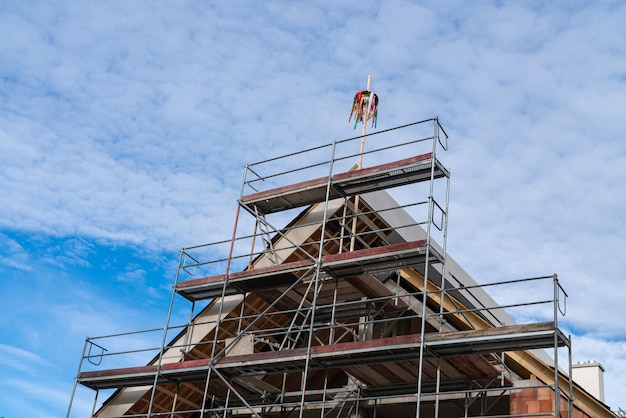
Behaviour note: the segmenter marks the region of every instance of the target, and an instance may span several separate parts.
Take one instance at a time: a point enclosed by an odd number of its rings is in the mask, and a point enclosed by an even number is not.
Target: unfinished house
[[[149,331],[86,339],[72,400],[93,392],[93,417],[282,417],[377,418],[420,417],[615,417],[606,405],[572,380],[571,341],[559,328],[559,320],[567,311],[567,293],[555,275],[478,284],[446,253],[450,174],[444,163],[449,140],[437,117],[388,130],[331,143],[245,166],[233,235],[219,242],[182,249],[165,327]],[[67,416],[76,416],[70,403]]]

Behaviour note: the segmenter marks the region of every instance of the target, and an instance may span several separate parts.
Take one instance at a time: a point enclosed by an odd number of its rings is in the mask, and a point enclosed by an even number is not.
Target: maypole
[[[371,91],[371,75],[368,75],[366,90],[358,90],[354,98],[351,113],[349,118],[349,122],[351,121],[353,114],[355,118],[354,127],[355,130],[359,120],[362,124],[362,128],[360,149],[359,156],[359,162],[356,169],[361,169],[363,165],[363,158],[366,132],[367,122],[372,120],[372,126],[376,127],[377,122],[378,100],[378,96]],[[350,251],[354,250],[358,208],[360,199],[358,194],[355,199],[354,215],[351,232],[352,234],[350,245]]]

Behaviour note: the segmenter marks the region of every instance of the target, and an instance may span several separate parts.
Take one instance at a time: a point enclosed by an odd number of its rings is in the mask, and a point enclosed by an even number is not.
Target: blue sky
[[[43,1],[0,1],[0,299],[0,416],[64,417],[84,337],[163,326],[180,248],[230,238],[244,164],[354,135],[348,116],[354,91],[364,88],[369,73],[380,99],[379,130],[438,115],[451,138],[448,165],[452,173],[448,251],[479,282],[557,273],[570,296],[563,328],[574,337],[573,361],[598,360],[605,366],[606,403],[614,409],[626,407],[626,326],[623,321],[626,232],[626,140],[626,28],[626,4],[620,1],[459,1],[265,2]],[[89,401],[79,401],[75,411],[88,415]]]

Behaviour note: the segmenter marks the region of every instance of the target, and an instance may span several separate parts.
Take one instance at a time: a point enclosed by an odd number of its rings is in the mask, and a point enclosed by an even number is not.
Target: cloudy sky
[[[626,229],[626,28],[626,5],[621,1],[386,1],[246,2],[158,1],[0,0],[0,303],[0,415],[6,418],[26,416],[64,417],[85,337],[164,326],[179,248],[230,238],[244,164],[354,135],[348,116],[355,91],[364,88],[369,73],[380,99],[379,130],[438,115],[451,138],[447,165],[452,172],[448,251],[479,283],[557,273],[569,295],[563,329],[573,337],[573,361],[597,360],[605,367],[606,404],[626,409],[626,327],[623,318]],[[77,399],[76,416],[88,416],[91,398]]]

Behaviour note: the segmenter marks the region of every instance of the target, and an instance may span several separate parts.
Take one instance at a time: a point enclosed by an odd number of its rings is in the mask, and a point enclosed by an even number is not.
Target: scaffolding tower
[[[552,407],[539,415],[572,418],[571,341],[559,330],[558,318],[565,314],[566,294],[555,275],[478,285],[446,254],[450,173],[442,161],[449,144],[447,135],[437,117],[366,135],[369,151],[355,153],[361,136],[246,165],[231,239],[182,249],[165,327],[147,331],[87,339],[77,372],[72,401],[78,385],[95,391],[91,416],[104,417],[368,417],[414,416],[418,417],[537,416],[532,410],[516,409],[524,391],[544,392]],[[181,302],[189,311],[188,322],[179,327],[171,324]],[[497,305],[486,292],[521,296],[506,305]],[[552,349],[554,363],[532,369],[529,364],[541,361],[543,349]],[[558,371],[559,349],[568,349],[569,374]],[[515,309],[532,320],[516,324],[507,313]],[[157,340],[151,348],[133,348],[136,339],[149,339]],[[114,390],[97,410],[99,393]],[[355,159],[365,156],[368,166],[354,165]],[[126,338],[134,342],[126,346],[118,340]]]

